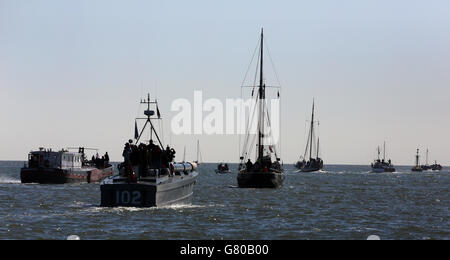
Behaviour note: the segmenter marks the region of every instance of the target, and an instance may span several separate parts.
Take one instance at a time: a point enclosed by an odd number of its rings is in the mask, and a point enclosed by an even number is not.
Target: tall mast
[[[315,103],[313,99],[312,115],[311,124],[311,128],[310,145],[310,161],[312,158],[313,143],[314,129],[314,111]]]
[[[383,153],[384,151],[383,160],[387,161],[386,160],[386,142],[384,142],[384,144],[383,151],[384,149]]]
[[[264,134],[264,116],[265,90],[263,74],[263,60],[264,50],[263,46],[264,38],[263,28],[261,31],[260,62],[260,74],[259,95],[259,103],[260,101],[259,108],[260,117],[259,122],[259,128],[258,149],[258,159],[262,159],[264,155],[264,146],[263,142]]]
[[[199,139],[197,142],[197,164],[199,161],[199,145],[200,147],[199,143]]]
[[[427,148],[426,159],[426,166],[428,166],[429,155],[429,151]]]

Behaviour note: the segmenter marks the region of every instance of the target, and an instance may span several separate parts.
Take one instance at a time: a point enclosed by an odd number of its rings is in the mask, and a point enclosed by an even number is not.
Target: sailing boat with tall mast
[[[285,178],[283,167],[280,163],[281,160],[278,155],[274,146],[265,143],[266,133],[265,134],[266,124],[270,127],[270,121],[269,114],[267,110],[266,93],[266,85],[264,81],[264,72],[263,68],[264,62],[264,33],[262,28],[260,42],[259,73],[259,86],[253,86],[258,88],[257,95],[254,97],[256,102],[255,103],[258,119],[257,147],[256,151],[257,155],[255,163],[252,163],[250,157],[250,149],[252,149],[251,135],[248,134],[244,145],[243,154],[240,158],[239,172],[237,178],[239,188],[278,188],[282,186]],[[275,160],[272,160],[272,156],[275,156]]]
[[[426,154],[426,161],[425,165],[421,165],[421,168],[425,171],[431,170],[432,168],[433,167],[429,165],[429,149],[427,149]]]
[[[314,126],[315,124],[314,120],[315,112],[315,102],[313,101],[312,113],[312,117],[310,127],[308,138],[308,142],[305,151],[305,153],[302,161],[302,158],[297,162],[295,166],[302,172],[312,172],[319,171],[323,169],[323,161],[319,156],[319,150],[320,140],[319,138],[317,139],[316,156],[317,157],[313,158],[313,148],[315,136]],[[305,159],[308,153],[309,150],[309,159],[307,162],[306,159]]]
[[[197,140],[197,157],[196,161],[193,161],[198,165],[196,166],[200,166],[200,163],[202,159],[200,148],[200,142],[201,141]]]

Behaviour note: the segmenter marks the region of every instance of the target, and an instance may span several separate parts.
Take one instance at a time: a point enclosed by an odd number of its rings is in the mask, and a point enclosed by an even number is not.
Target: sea
[[[285,165],[286,177],[283,188],[277,189],[237,189],[237,165],[230,165],[234,173],[221,175],[215,173],[216,164],[200,164],[198,181],[195,187],[192,204],[155,208],[100,208],[100,184],[78,184],[56,185],[20,184],[20,169],[25,162],[1,161],[0,166],[0,240],[35,239],[63,240],[72,237],[88,240],[114,240],[118,239],[133,240],[364,240],[374,236],[383,240],[450,240],[450,172],[448,168],[440,172],[412,173],[409,167],[398,167],[396,173],[370,173],[370,166],[336,165],[326,165],[323,171],[314,173],[297,173],[292,165]]]

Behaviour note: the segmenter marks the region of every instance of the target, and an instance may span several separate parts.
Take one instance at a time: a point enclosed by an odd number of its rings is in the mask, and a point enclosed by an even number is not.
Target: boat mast
[[[262,159],[264,155],[264,146],[263,142],[264,134],[264,112],[265,106],[264,108],[265,98],[265,90],[263,74],[263,56],[264,52],[263,45],[264,39],[263,28],[261,31],[260,62],[260,74],[259,95],[259,114],[260,112],[259,119],[259,127],[258,148],[258,159]]]
[[[199,145],[200,147],[199,143],[199,139],[197,142],[197,163],[199,163]]]
[[[312,115],[311,123],[311,127],[310,144],[310,161],[312,158],[313,143],[314,129],[314,109],[315,103],[313,99]]]
[[[386,142],[384,142],[384,148],[383,146],[384,151],[383,160],[386,161]]]
[[[429,151],[427,148],[426,159],[426,166],[428,166],[429,155]]]

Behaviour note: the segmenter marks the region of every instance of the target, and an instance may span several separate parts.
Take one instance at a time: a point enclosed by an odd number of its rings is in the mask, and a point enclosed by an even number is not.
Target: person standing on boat
[[[106,165],[108,165],[110,160],[108,153],[107,151],[104,156],[104,158]]]
[[[253,167],[253,165],[250,159],[249,158],[246,164],[247,171],[251,171]]]
[[[124,158],[125,163],[129,162],[131,154],[132,151],[129,143],[126,143],[122,155]]]

